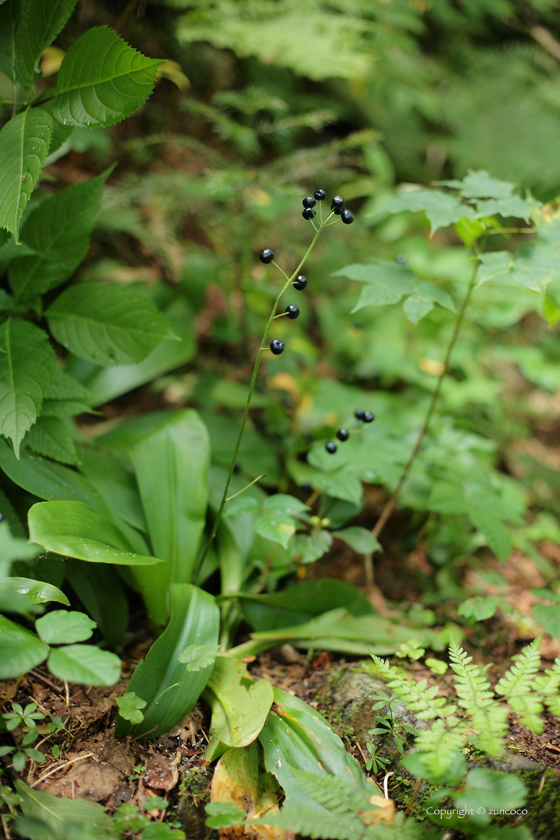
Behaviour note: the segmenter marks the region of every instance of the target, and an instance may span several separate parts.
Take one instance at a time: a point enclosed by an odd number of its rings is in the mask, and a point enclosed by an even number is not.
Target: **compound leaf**
[[[37,419],[45,395],[49,390],[55,373],[56,359],[54,350],[50,344],[46,333],[28,322],[12,318],[0,326],[0,432],[13,441],[15,453],[18,458],[20,445],[25,434]]]
[[[147,58],[130,46],[108,26],[101,26],[89,30],[72,45],[65,55],[59,71],[56,97],[53,103],[53,113],[56,119],[65,124],[76,126],[104,126],[113,125],[133,113],[149,98],[154,86],[158,67],[166,61]]]
[[[0,175],[0,226],[11,232],[17,243],[21,217],[47,157],[53,129],[53,119],[41,108],[24,111],[5,124],[0,131],[0,160],[2,160],[2,171]]]
[[[144,359],[165,339],[173,336],[170,325],[148,297],[133,289],[112,284],[101,284],[85,283],[69,288],[60,295],[46,313],[51,331],[60,343],[79,357],[103,366],[138,362]]]

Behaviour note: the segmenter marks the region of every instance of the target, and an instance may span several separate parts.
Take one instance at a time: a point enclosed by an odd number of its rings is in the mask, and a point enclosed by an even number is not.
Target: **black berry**
[[[316,214],[315,213],[311,208],[307,208],[303,210],[302,215],[305,220],[310,220],[314,218]]]
[[[260,258],[261,262],[267,264],[271,263],[274,258],[274,252],[268,248],[263,250],[260,254]]]
[[[300,314],[299,308],[295,304],[291,304],[286,307],[285,312],[288,318],[293,320],[298,318]]]
[[[234,463],[233,472],[235,474],[238,474],[241,470],[241,466],[239,462]]]
[[[354,221],[354,216],[351,211],[350,211],[346,209],[342,211],[341,215],[341,219],[344,224],[348,225],[353,223]]]
[[[364,418],[364,414],[365,414],[364,410],[358,409],[354,412],[356,419],[361,420],[365,419]]]
[[[301,489],[307,491],[313,490],[312,489],[312,485],[309,483],[311,482],[305,482],[301,485]]]
[[[346,429],[342,428],[341,429],[337,431],[336,435],[338,439],[342,442],[346,441],[349,437],[349,433]]]
[[[319,189],[315,191],[314,195],[315,199],[319,201],[323,201],[326,197],[327,194],[326,194],[325,190],[321,189]]]
[[[326,451],[330,454],[334,454],[337,450],[337,446],[334,442],[330,441],[326,443],[325,447]]]
[[[336,211],[338,208],[341,212],[344,208],[344,201],[341,196],[334,196],[331,201],[331,209]]]
[[[308,196],[303,199],[302,203],[304,208],[308,209],[309,208],[313,208],[316,204],[316,199],[310,196]]]
[[[298,275],[294,281],[293,285],[296,290],[304,290],[307,285],[307,278],[303,275]]]
[[[274,355],[280,355],[284,350],[284,342],[277,339],[273,339],[270,345],[270,349]]]
[[[370,411],[365,411],[363,414],[363,421],[366,423],[370,423],[375,419],[375,415]]]

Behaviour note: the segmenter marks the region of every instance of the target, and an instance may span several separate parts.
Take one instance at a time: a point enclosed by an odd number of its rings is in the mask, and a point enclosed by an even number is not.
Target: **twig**
[[[33,670],[31,670],[27,673],[30,674],[44,683],[54,690],[57,694],[61,695],[62,693],[61,689],[57,686],[49,679],[38,672]]]
[[[94,756],[93,751],[84,755],[77,757],[66,762],[66,763],[53,768],[43,776],[31,785],[32,788],[43,781],[47,778],[60,770],[64,769],[70,765],[84,759]]]
[[[406,808],[404,816],[407,817],[417,796],[419,791],[422,784],[422,779],[419,779],[413,794]]]

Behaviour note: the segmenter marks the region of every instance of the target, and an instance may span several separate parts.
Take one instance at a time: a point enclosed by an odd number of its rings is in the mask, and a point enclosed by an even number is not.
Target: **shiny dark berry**
[[[334,454],[337,450],[337,446],[334,442],[330,441],[326,443],[325,447],[326,451],[330,454]]]
[[[334,196],[331,201],[331,209],[336,211],[338,208],[341,212],[344,208],[344,201],[341,196]]]
[[[354,216],[351,211],[350,211],[346,209],[342,211],[341,215],[341,219],[344,224],[348,225],[353,223],[354,221]]]
[[[303,199],[302,203],[304,208],[308,209],[309,208],[313,208],[316,204],[316,199],[310,196],[308,196]]]
[[[406,256],[402,254],[398,254],[400,255],[397,255],[396,260],[399,264],[404,265],[406,265],[407,261]]]
[[[293,285],[296,290],[304,290],[307,285],[307,278],[303,275],[298,275],[294,281]]]
[[[365,414],[364,410],[358,409],[354,412],[356,419],[361,420],[365,419],[364,418],[364,414]]]
[[[373,412],[369,411],[365,411],[363,414],[363,421],[366,423],[371,423],[375,418],[375,416]]]
[[[342,428],[337,431],[336,435],[338,439],[342,442],[347,441],[349,437],[349,433],[346,429]]]
[[[260,254],[260,258],[261,262],[267,264],[271,263],[274,258],[274,252],[268,248],[263,250]]]
[[[310,220],[314,218],[316,214],[311,208],[305,208],[302,213],[303,218],[306,220]]]
[[[327,194],[326,194],[325,190],[321,189],[319,189],[315,191],[314,195],[315,199],[319,201],[323,201],[326,197]]]
[[[235,474],[238,474],[241,470],[241,466],[239,462],[234,463],[233,472]]]
[[[332,208],[333,213],[338,216],[341,216],[343,211],[343,208],[339,207],[334,207],[336,208]]]
[[[277,339],[273,339],[270,345],[270,349],[274,355],[280,355],[284,350],[284,342]]]
[[[291,304],[286,307],[285,312],[289,319],[294,320],[298,318],[300,314],[299,308],[295,304]]]
[[[301,485],[301,489],[306,491],[310,491],[312,490],[312,486],[310,482],[305,482]]]

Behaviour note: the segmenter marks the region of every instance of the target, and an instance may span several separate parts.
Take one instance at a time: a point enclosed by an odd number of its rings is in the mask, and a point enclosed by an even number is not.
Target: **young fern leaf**
[[[435,721],[429,730],[421,731],[416,738],[414,746],[424,753],[424,763],[427,769],[436,776],[443,776],[455,762],[458,751],[464,748],[468,737],[469,727],[462,721],[458,721],[455,717],[451,717],[446,720],[440,719]]]
[[[397,668],[391,666],[384,660],[372,654],[373,660],[381,677],[388,682],[388,687],[392,690],[394,695],[411,710],[417,712],[418,719],[424,719],[445,718],[455,713],[457,709],[455,704],[446,704],[445,698],[435,698],[440,688],[436,686],[427,689],[427,680],[417,683],[404,677]]]
[[[534,689],[541,697],[551,713],[556,716],[560,716],[560,658],[556,658],[552,668],[545,671],[545,674],[537,678],[534,682]]]
[[[507,726],[507,709],[496,702],[492,689],[489,682],[476,665],[470,664],[472,660],[461,647],[451,644],[450,649],[451,668],[455,671],[455,686],[460,705],[472,719],[471,723],[472,727],[478,734],[478,745],[491,756],[497,756],[504,748],[504,733]]]
[[[540,664],[540,656],[539,651],[540,635],[520,653],[514,657],[514,664],[498,683],[495,689],[496,693],[504,696],[511,707],[520,717],[521,722],[537,734],[541,734],[543,730],[543,724],[540,714],[544,708],[540,697],[535,691],[535,676]]]

